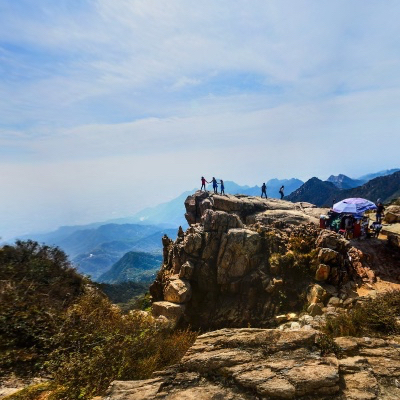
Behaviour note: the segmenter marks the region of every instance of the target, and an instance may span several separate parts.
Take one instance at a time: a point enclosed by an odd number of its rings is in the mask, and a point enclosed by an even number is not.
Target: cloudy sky
[[[400,3],[396,0],[380,2],[365,0],[201,0],[0,0],[0,235],[3,239],[16,234],[52,229],[58,226],[91,222],[129,215],[145,207],[163,202],[200,185],[200,175],[221,177],[242,184],[255,185],[272,178],[299,178],[305,180],[313,176],[325,179],[331,174],[344,173],[352,177],[400,166]]]

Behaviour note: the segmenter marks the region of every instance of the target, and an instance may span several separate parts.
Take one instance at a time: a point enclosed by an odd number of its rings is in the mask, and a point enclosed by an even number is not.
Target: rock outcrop
[[[370,399],[392,400],[400,397],[400,338],[386,340],[380,339],[344,337],[331,342],[314,329],[287,331],[267,329],[241,328],[243,329],[223,329],[201,335],[178,364],[162,372],[156,373],[152,379],[126,382],[116,381],[112,383],[104,400],[149,400],[153,399],[178,400],[195,400],[229,399],[233,400],[280,399],[339,399],[343,400]]]
[[[394,223],[399,223],[400,221],[400,206],[398,205],[391,205],[387,207],[386,206],[384,221],[391,224]]]
[[[155,315],[174,316],[176,322],[202,329],[214,329],[224,327],[273,327],[276,323],[275,316],[284,312],[300,310],[304,307],[305,294],[315,282],[330,287],[329,296],[321,300],[309,302],[314,314],[325,308],[330,297],[340,297],[340,308],[347,297],[346,292],[341,292],[342,286],[357,275],[355,266],[362,270],[361,254],[354,252],[354,257],[349,259],[350,243],[341,236],[329,231],[319,229],[319,216],[326,211],[307,203],[294,203],[273,199],[263,199],[245,196],[217,195],[206,192],[197,192],[185,201],[187,219],[190,225],[186,232],[180,231],[176,242],[164,237],[163,265],[150,289],[154,300],[153,311]],[[368,280],[372,278],[364,271]]]

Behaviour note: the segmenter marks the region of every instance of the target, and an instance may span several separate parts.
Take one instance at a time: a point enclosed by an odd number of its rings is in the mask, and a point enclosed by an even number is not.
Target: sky
[[[355,178],[364,174],[400,166],[400,2],[393,0],[381,2],[366,0],[201,0],[8,0],[0,0],[0,237],[6,239],[17,235],[54,229],[62,225],[82,224],[129,216],[143,208],[164,202],[200,185],[200,176],[221,178],[252,186],[273,178],[326,179],[329,175],[342,173]]]

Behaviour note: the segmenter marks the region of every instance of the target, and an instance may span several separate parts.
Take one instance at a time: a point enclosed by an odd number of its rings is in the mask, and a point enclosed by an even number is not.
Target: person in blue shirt
[[[222,179],[220,181],[220,192],[221,196],[223,194],[225,194],[224,189],[224,183]]]
[[[213,186],[214,193],[218,194],[216,193],[218,193],[217,188],[218,190],[218,184],[214,176],[211,181],[211,182]]]

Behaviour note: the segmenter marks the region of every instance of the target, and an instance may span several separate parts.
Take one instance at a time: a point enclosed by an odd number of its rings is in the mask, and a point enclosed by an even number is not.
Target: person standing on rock
[[[224,183],[222,179],[220,179],[220,192],[221,196],[223,193],[225,196],[224,187]]]
[[[218,190],[218,184],[216,179],[214,178],[216,177],[213,177],[211,182],[213,186],[214,193],[216,194],[218,193],[217,188]]]
[[[265,183],[263,183],[261,188],[262,190],[261,197],[262,199],[264,193],[265,197],[266,198],[267,198],[267,194],[266,191],[267,187]]]
[[[381,223],[383,214],[385,209],[382,203],[380,202],[379,202],[377,207],[376,214],[376,222],[380,224]]]
[[[280,195],[281,195],[281,199],[283,199],[284,195],[284,185],[282,185],[279,191]]]
[[[202,175],[201,180],[201,189],[199,190],[203,190],[203,187],[205,192],[206,190],[206,183],[210,183],[207,181],[206,180]]]

